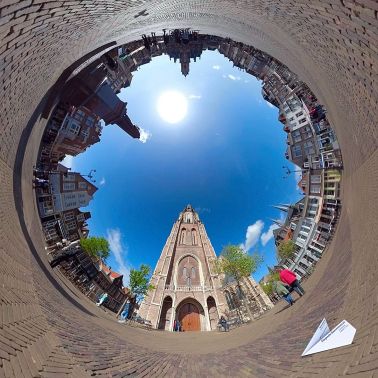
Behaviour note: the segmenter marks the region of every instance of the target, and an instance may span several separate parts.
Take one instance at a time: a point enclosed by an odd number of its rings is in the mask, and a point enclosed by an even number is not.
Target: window
[[[76,186],[76,183],[69,182],[65,182],[64,184],[63,182],[63,189],[64,191],[68,191],[75,190]]]
[[[75,181],[75,174],[73,173],[67,173],[63,175],[63,181]]]
[[[88,137],[89,134],[88,129],[86,129],[82,128],[81,133],[81,135],[84,139]]]
[[[313,136],[313,133],[310,127],[309,126],[305,126],[304,131],[304,135],[306,140],[307,139]]]
[[[321,176],[319,175],[311,175],[310,182],[313,183],[321,183]]]
[[[79,182],[78,186],[80,190],[81,189],[87,189],[87,183],[85,182]]]
[[[236,307],[235,306],[230,293],[227,291],[225,291],[225,295],[226,301],[230,310],[232,310]]]
[[[307,239],[307,235],[301,234],[299,234],[298,237],[299,239],[306,240]]]
[[[304,143],[304,147],[305,153],[306,155],[310,155],[315,153],[315,150],[314,145],[312,141],[308,141]]]
[[[298,118],[301,117],[303,114],[302,110],[301,112],[299,112],[296,114],[294,115]]]
[[[306,118],[303,118],[299,120],[299,124],[302,124],[306,122]]]
[[[191,278],[195,278],[196,276],[196,274],[195,267],[192,267],[191,270]]]
[[[294,147],[293,145],[292,152],[294,157],[300,157],[302,155],[301,146],[299,145],[295,145]]]
[[[193,245],[197,245],[197,239],[196,230],[192,229],[192,243]]]
[[[296,269],[295,268],[294,273],[295,273],[301,277],[303,277],[303,273]]]
[[[85,124],[88,126],[92,126],[94,122],[94,118],[90,116],[86,119]]]
[[[316,184],[312,185],[310,187],[310,192],[314,194],[320,194],[321,192],[321,186]]]
[[[311,256],[305,255],[304,258],[306,260],[311,264],[312,264],[316,261],[310,257]]]
[[[74,221],[70,221],[72,222],[68,222],[67,221],[66,226],[68,230],[72,230],[76,228],[77,226],[76,222]]]
[[[73,213],[69,213],[64,215],[64,219],[66,222],[74,220],[75,217]]]
[[[185,238],[186,230],[185,228],[181,230],[180,244],[185,244]]]
[[[75,112],[74,117],[74,118],[80,121],[84,118],[85,114],[84,112],[79,109]]]
[[[187,269],[185,266],[183,269],[183,276],[186,280],[187,276]]]
[[[78,125],[72,122],[70,126],[70,132],[75,133],[73,134],[78,134],[80,129],[80,125]]]
[[[297,143],[301,141],[302,140],[301,135],[299,130],[296,130],[292,132],[292,137],[294,141],[294,143]]]

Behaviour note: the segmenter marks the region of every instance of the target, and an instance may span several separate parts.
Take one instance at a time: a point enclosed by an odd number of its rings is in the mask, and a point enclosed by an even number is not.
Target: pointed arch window
[[[197,233],[195,229],[192,229],[191,233],[192,235],[192,243],[193,245],[197,245],[198,244],[197,239]]]
[[[185,244],[185,240],[186,230],[184,227],[181,231],[180,240],[180,244]]]
[[[187,230],[186,239],[186,243],[184,244],[190,245],[190,239],[191,241],[190,237],[190,233],[191,234],[190,230]]]
[[[195,278],[196,276],[196,272],[195,267],[192,267],[191,270],[191,278]]]
[[[235,307],[233,300],[230,293],[227,291],[225,291],[225,295],[226,301],[230,310],[233,310]]]

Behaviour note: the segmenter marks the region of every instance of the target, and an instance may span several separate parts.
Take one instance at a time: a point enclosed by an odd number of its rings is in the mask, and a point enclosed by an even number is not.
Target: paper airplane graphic
[[[316,330],[313,336],[302,354],[304,356],[340,347],[350,345],[353,341],[356,331],[356,330],[351,324],[344,320],[338,324],[335,328],[330,331],[329,327],[325,318],[324,318]]]

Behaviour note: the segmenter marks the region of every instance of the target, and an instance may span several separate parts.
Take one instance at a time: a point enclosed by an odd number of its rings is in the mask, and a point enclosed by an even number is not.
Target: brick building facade
[[[220,277],[212,270],[212,261],[217,257],[206,232],[205,227],[192,207],[188,205],[180,214],[171,231],[152,276],[150,283],[156,287],[145,298],[140,307],[139,314],[151,322],[154,328],[172,331],[174,320],[179,319],[184,331],[208,331],[216,329],[219,318],[227,307],[221,288],[222,284]]]

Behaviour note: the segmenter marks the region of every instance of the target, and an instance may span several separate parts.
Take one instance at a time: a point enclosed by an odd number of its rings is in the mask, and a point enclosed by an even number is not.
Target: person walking
[[[128,302],[127,302],[124,307],[122,312],[120,316],[120,320],[117,321],[120,323],[125,323],[128,316],[129,311],[130,307],[130,303]]]
[[[281,281],[274,281],[272,285],[273,289],[274,292],[278,295],[283,297],[289,304],[291,306],[295,303],[294,299],[291,296],[289,291],[284,285]]]
[[[279,272],[280,279],[283,283],[288,285],[301,296],[302,296],[306,293],[302,287],[296,277],[295,273],[288,269],[280,269]]]
[[[225,332],[229,331],[229,323],[228,325],[227,321],[223,315],[222,315],[219,320],[219,324],[223,327]]]
[[[99,300],[96,304],[98,307],[102,305],[107,299],[108,298],[108,294],[106,293],[102,294],[102,295]]]
[[[177,318],[176,323],[176,330],[177,332],[181,332],[181,324],[179,320]]]

